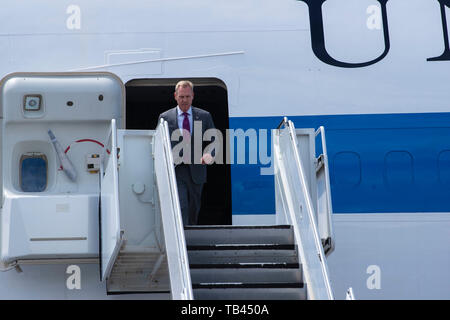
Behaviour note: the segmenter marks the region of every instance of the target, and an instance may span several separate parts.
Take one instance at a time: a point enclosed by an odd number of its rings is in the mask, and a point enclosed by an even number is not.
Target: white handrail
[[[320,126],[315,133],[315,137],[321,136],[321,141],[323,161],[325,189],[326,191],[326,226],[322,226],[321,227],[319,223],[319,229],[322,227],[327,229],[326,232],[330,239],[329,246],[326,253],[327,255],[334,251],[334,237],[332,221],[332,212],[333,214],[331,195],[331,187],[328,163],[328,155],[326,143],[326,138],[324,126]],[[320,210],[318,213],[318,222],[319,220],[319,215],[322,215]]]
[[[312,299],[333,299],[333,295],[329,279],[325,256],[316,225],[315,218],[314,209],[307,185],[303,167],[299,154],[297,146],[297,139],[294,126],[292,122],[285,119],[283,123],[285,128],[279,130],[274,145],[274,149],[276,156],[276,178],[278,181],[278,192],[282,193],[282,201],[284,199],[283,210],[286,220],[292,224],[301,262],[303,267],[304,275],[308,290],[308,297]]]
[[[102,282],[110,276],[115,260],[116,260],[123,242],[124,241],[120,223],[118,173],[117,135],[116,119],[111,120],[110,132],[108,136],[107,143],[110,147],[111,153],[106,159],[106,165],[105,169],[101,164],[100,175],[100,189],[101,191],[100,196],[102,199],[105,191],[105,198],[109,199],[110,203],[108,207],[113,209],[111,213],[104,210],[106,204],[105,201],[101,201],[102,209],[101,208],[102,218],[107,214],[110,214],[110,222],[113,224],[105,224],[106,219],[102,219],[101,229],[102,253],[100,258],[102,267],[101,274]],[[111,179],[113,183],[104,185],[104,179]],[[104,155],[106,151],[106,147],[104,151]]]
[[[173,163],[173,159],[167,122],[162,119],[156,130],[154,146],[155,164],[155,170],[158,186],[158,190],[160,201],[163,228],[170,276],[171,294],[173,299],[178,300],[192,300],[193,298],[191,279],[183,225],[174,168]],[[159,189],[163,188],[165,183],[168,184],[165,190]],[[161,155],[163,159],[158,159]]]
[[[3,131],[3,115],[0,113],[0,208],[4,207],[3,206],[3,200],[4,196],[3,195],[3,155],[3,136],[4,138]],[[1,105],[0,107],[0,111],[1,113]]]
[[[324,157],[324,161],[328,164],[328,154],[327,150],[326,141],[325,130],[323,126],[320,126],[316,132],[315,134],[316,138],[319,134],[321,135],[322,153]],[[325,171],[326,183],[326,187],[330,192],[331,188],[330,179],[328,167],[327,166]],[[331,196],[327,197],[328,207],[329,212],[332,213],[332,205]],[[331,195],[331,191],[329,194]]]
[[[355,298],[352,287],[349,287],[346,292],[346,300],[355,300]]]

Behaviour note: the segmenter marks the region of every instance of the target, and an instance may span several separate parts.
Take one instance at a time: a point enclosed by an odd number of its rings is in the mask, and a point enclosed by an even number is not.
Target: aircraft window
[[[438,160],[439,178],[442,184],[449,186],[450,184],[450,150],[443,150],[439,155]]]
[[[348,187],[354,187],[358,186],[361,182],[361,160],[359,154],[354,152],[346,151],[337,153],[334,157],[333,162],[333,170],[335,183],[338,185]]]
[[[48,163],[47,158],[44,154],[36,153],[30,154],[25,154],[21,156],[20,163],[20,186],[22,191],[27,192],[41,192],[45,190],[47,186],[48,174]]]
[[[401,185],[405,185],[413,183],[413,159],[412,155],[408,152],[404,151],[391,151],[386,154],[385,159],[385,180],[388,184],[392,186]]]

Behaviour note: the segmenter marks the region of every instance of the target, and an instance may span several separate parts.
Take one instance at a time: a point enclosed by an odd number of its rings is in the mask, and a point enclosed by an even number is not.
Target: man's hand
[[[210,154],[206,153],[202,156],[201,161],[202,164],[206,164],[208,165],[213,163],[214,159]]]

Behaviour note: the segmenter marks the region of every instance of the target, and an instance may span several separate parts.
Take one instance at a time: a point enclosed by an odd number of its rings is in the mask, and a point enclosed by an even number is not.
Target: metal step
[[[291,226],[283,225],[279,226],[189,226],[185,228],[185,233],[193,287],[195,299],[230,299],[234,300],[299,299],[306,299],[307,294],[303,282],[301,265],[298,259],[298,254]]]
[[[218,246],[214,245],[210,246],[188,246],[188,256],[190,264],[216,264],[239,263],[298,263],[298,256],[296,247],[293,245],[245,245],[239,245],[228,245]]]
[[[236,244],[240,243],[253,244],[271,243],[272,244],[294,244],[294,234],[291,226],[287,225],[277,225],[275,226],[189,226],[185,227],[185,233],[186,243],[189,245],[201,245],[224,244]]]
[[[295,282],[299,283],[302,282],[302,274],[300,266],[298,263],[241,263],[237,264],[190,264],[191,274],[191,279],[193,283],[233,282],[233,283],[240,282],[265,283],[266,282]]]
[[[111,272],[111,274],[107,280],[107,294],[132,293],[137,293],[166,292],[170,291],[170,286],[167,259],[165,255],[151,248],[143,248],[139,249],[129,246],[124,246],[121,250]]]
[[[194,298],[200,300],[305,300],[307,295],[306,289],[302,283],[277,283],[271,282],[269,283],[207,283],[193,284],[194,294]]]

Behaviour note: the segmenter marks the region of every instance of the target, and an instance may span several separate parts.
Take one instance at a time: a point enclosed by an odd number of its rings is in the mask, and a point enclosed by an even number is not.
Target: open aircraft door
[[[6,268],[24,264],[61,263],[95,263],[101,254],[101,279],[107,277],[110,267],[121,241],[119,211],[116,135],[116,126],[121,127],[125,103],[125,88],[120,78],[111,73],[104,72],[42,73],[27,72],[11,74],[2,79],[0,109],[1,171],[9,173],[1,177],[0,193],[2,202],[0,227],[1,241],[0,259]],[[103,237],[99,254],[99,230]],[[101,228],[99,228],[99,207],[101,211]]]
[[[100,183],[100,192],[99,217],[100,231],[99,235],[100,253],[100,266],[101,280],[103,281],[107,279],[111,273],[115,260],[116,260],[123,242],[123,232],[121,229],[120,220],[118,168],[117,139],[117,130],[114,118],[111,122],[111,128],[108,145],[110,145],[109,152],[105,152],[105,160],[101,166]]]

